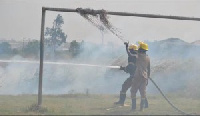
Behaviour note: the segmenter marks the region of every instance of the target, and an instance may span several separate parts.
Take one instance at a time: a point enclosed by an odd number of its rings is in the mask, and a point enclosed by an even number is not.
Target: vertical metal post
[[[43,6],[42,11],[42,17],[41,28],[40,43],[40,60],[39,75],[39,80],[38,95],[38,106],[39,108],[42,104],[42,83],[43,69],[43,63],[44,49],[44,33],[45,19],[45,14],[46,10]]]

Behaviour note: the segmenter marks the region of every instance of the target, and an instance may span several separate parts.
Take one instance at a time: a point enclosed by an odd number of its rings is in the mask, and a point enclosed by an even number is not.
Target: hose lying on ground
[[[155,86],[164,98],[174,109],[181,113],[185,115],[193,115],[188,113],[187,113],[183,111],[178,108],[173,104],[170,102],[170,101],[164,94],[155,82],[152,78],[149,78],[151,81]]]

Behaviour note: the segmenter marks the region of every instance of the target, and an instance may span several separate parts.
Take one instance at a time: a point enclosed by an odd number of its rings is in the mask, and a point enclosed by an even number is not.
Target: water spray
[[[109,66],[101,65],[87,64],[78,64],[74,63],[60,62],[54,62],[46,61],[48,62],[44,62],[44,64],[57,65],[64,65],[79,66],[83,66],[92,67],[103,68],[107,68],[118,69],[121,67],[119,66]],[[35,64],[39,64],[39,61],[29,61],[15,60],[0,60],[0,62],[7,63],[26,63]]]

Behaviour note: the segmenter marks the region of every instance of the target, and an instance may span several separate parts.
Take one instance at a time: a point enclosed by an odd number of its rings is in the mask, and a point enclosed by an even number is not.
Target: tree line
[[[55,57],[56,53],[56,49],[61,45],[64,43],[66,43],[67,35],[62,29],[62,24],[63,26],[64,22],[63,18],[59,13],[54,20],[52,26],[53,27],[46,27],[45,32],[45,39],[44,44],[45,42],[45,50],[49,50],[51,55],[51,57]],[[33,40],[29,42],[27,43],[29,44],[25,45],[22,49],[11,48],[13,47],[7,42],[4,42],[0,43],[0,55],[13,55],[18,54],[24,56],[34,56],[38,57],[39,55],[40,44],[39,40]],[[79,43],[75,40],[71,41],[73,42],[70,42],[69,52],[70,52],[72,56],[75,56],[80,53],[83,49],[82,47],[83,43],[84,42]]]

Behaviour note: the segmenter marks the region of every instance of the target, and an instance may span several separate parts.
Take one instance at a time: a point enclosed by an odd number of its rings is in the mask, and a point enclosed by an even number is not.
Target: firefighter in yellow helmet
[[[147,107],[148,103],[146,97],[146,86],[148,82],[148,78],[150,77],[150,59],[146,53],[147,50],[148,52],[148,45],[146,43],[142,42],[140,42],[139,45],[138,53],[136,61],[136,67],[137,67],[135,71],[134,77],[132,81],[131,93],[132,103],[132,110],[134,111],[136,108],[136,94],[139,89],[141,97],[140,109],[142,112],[144,108]]]
[[[135,65],[137,53],[138,48],[137,45],[133,44],[132,44],[128,46],[128,43],[127,42],[123,43],[126,45],[126,49],[128,56],[128,65],[126,67],[122,67],[121,65],[120,70],[124,70],[125,72],[130,74],[130,77],[126,79],[122,86],[120,93],[120,98],[118,102],[115,102],[115,104],[118,104],[123,106],[126,98],[126,94],[127,90],[131,87],[132,81],[133,76],[136,68]]]

